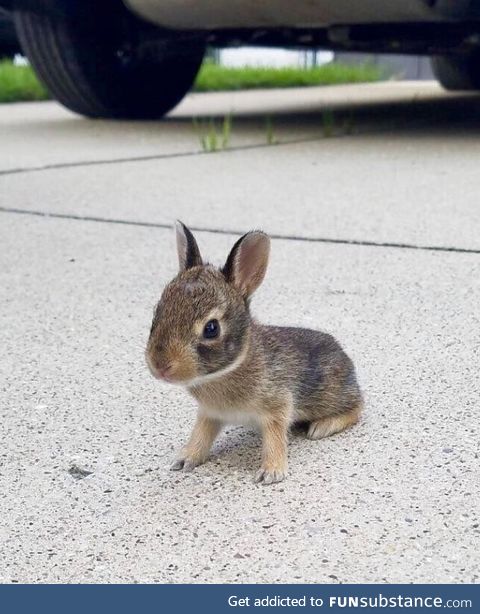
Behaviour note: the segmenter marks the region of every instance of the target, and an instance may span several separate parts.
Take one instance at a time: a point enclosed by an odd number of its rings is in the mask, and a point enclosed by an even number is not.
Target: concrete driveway
[[[406,83],[302,90],[190,96],[166,122],[138,124],[86,121],[51,103],[0,106],[0,244],[1,373],[0,528],[2,582],[471,582],[479,581],[479,473],[480,209],[480,99],[443,94],[435,85]],[[221,263],[238,233],[259,226],[274,236],[270,271],[252,306],[256,316],[268,322],[319,327],[335,334],[355,360],[368,403],[363,420],[356,428],[318,443],[291,436],[289,479],[268,488],[251,482],[260,457],[259,435],[240,427],[228,428],[215,445],[210,462],[190,474],[168,472],[169,463],[191,428],[195,404],[182,390],[155,383],[144,366],[143,351],[153,307],[165,282],[176,272],[171,224],[176,216],[198,230],[199,244],[214,262]],[[228,150],[204,154],[199,142],[203,116],[233,114],[232,138]]]

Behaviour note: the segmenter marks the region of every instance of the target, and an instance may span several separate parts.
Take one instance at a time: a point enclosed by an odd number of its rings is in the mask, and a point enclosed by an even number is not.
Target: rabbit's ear
[[[227,280],[247,299],[257,289],[264,279],[268,263],[270,248],[270,239],[266,234],[260,231],[253,231],[246,234],[237,241],[231,251],[224,267],[223,272]]]
[[[177,250],[179,262],[179,268],[181,272],[192,267],[201,265],[203,264],[200,252],[196,241],[190,230],[181,222],[177,219],[175,226]]]

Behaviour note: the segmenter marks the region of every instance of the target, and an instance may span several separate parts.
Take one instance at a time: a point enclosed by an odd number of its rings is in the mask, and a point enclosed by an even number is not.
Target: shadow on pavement
[[[381,102],[364,102],[348,101],[329,104],[320,101],[317,105],[303,104],[301,100],[302,94],[300,90],[298,94],[299,100],[297,106],[287,103],[283,109],[277,104],[270,106],[259,104],[259,110],[252,109],[253,102],[250,100],[247,110],[241,109],[241,100],[237,101],[240,108],[232,112],[226,99],[222,109],[217,103],[214,113],[202,113],[187,115],[184,110],[179,114],[175,114],[165,120],[167,124],[188,123],[195,119],[222,118],[230,114],[237,128],[242,126],[250,128],[257,125],[264,125],[266,118],[270,118],[275,126],[284,129],[299,130],[311,127],[317,129],[328,121],[335,134],[343,128],[351,133],[374,134],[380,130],[406,131],[410,138],[415,132],[433,134],[466,133],[475,138],[480,134],[480,94],[462,94],[416,98],[415,96],[410,100],[388,100]],[[260,100],[260,92],[255,92],[255,96]]]

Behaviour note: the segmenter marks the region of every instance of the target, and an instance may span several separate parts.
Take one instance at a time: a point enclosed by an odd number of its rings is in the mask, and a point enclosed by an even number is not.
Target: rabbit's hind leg
[[[316,440],[324,438],[342,431],[358,422],[362,408],[361,403],[352,409],[344,413],[335,415],[328,416],[318,420],[310,422],[307,433],[307,438],[314,440]]]

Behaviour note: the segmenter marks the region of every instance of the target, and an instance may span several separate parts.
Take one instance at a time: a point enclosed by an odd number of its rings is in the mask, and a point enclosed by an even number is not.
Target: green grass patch
[[[234,68],[217,65],[207,60],[203,65],[199,73],[193,88],[196,92],[225,91],[264,88],[281,88],[341,84],[379,81],[387,76],[381,69],[371,64],[353,65],[338,63],[332,63],[310,68],[285,67],[281,68],[251,67]],[[0,103],[46,100],[50,98],[48,92],[38,80],[30,66],[16,66],[10,60],[0,61]]]
[[[352,65],[340,63],[331,63],[316,67],[308,68],[286,67],[275,68],[261,67],[225,67],[208,61],[203,64],[195,83],[194,90],[200,92],[268,88],[282,88],[369,82],[375,82],[387,77],[380,68],[371,64]]]
[[[36,77],[30,66],[15,66],[10,60],[0,61],[0,103],[5,103],[21,101],[32,101],[45,100],[50,97],[46,90]]]
[[[232,115],[228,115],[223,118],[221,125],[218,125],[218,121],[213,118],[199,120],[195,118],[193,120],[193,126],[199,138],[203,151],[209,153],[217,151],[220,149],[228,149],[230,142],[232,126]]]

